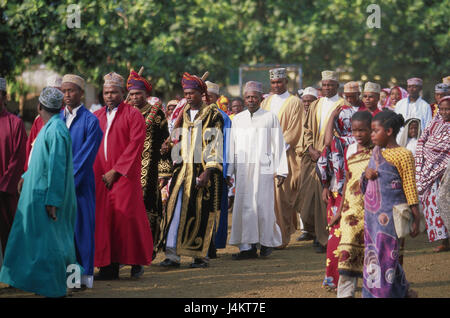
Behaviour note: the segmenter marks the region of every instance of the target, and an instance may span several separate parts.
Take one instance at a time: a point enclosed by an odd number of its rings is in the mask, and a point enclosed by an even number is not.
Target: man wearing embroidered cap
[[[7,111],[6,106],[7,99],[6,86],[6,80],[0,77],[0,125],[1,129],[0,138],[0,245],[0,267],[7,242],[9,233],[11,229],[19,198],[17,187],[22,175],[25,161],[25,153],[27,136],[23,121],[15,115]]]
[[[378,103],[380,98],[381,87],[378,83],[367,82],[364,87],[363,96],[363,101],[369,112],[374,116],[381,111],[378,107]]]
[[[2,269],[0,273],[0,281],[14,287],[48,297],[61,297],[66,294],[67,286],[67,270],[74,271],[69,265],[76,264],[76,255],[74,243],[74,232],[77,209],[73,171],[72,149],[70,133],[64,123],[58,118],[64,96],[58,89],[51,87],[45,87],[39,97],[38,111],[44,122],[44,126],[37,137],[31,156],[27,172],[23,176],[24,180],[16,213],[7,246]]]
[[[140,111],[145,121],[146,127],[146,135],[141,158],[141,183],[144,202],[153,237],[154,252],[153,257],[156,257],[156,245],[160,232],[160,225],[163,214],[161,195],[159,189],[165,186],[172,174],[172,164],[169,153],[161,155],[161,147],[164,141],[169,137],[168,122],[162,109],[161,104],[158,100],[150,104],[148,98],[152,91],[152,85],[142,76],[131,69],[127,82],[127,88],[129,96],[129,103]]]
[[[146,131],[144,119],[139,110],[124,102],[125,86],[123,77],[113,72],[104,76],[103,94],[106,106],[94,113],[99,120],[101,129],[104,134],[94,165],[96,193],[95,254],[95,266],[101,268],[96,280],[119,279],[119,264],[132,265],[131,272],[131,277],[139,277],[143,271],[142,265],[148,265],[152,262],[153,246],[152,235],[144,204],[141,183],[141,159]]]
[[[432,111],[432,115],[433,117],[437,114],[438,110],[438,105],[441,99],[449,94],[450,90],[449,85],[444,83],[437,83],[439,84],[435,85],[435,92],[434,96],[435,100],[435,103],[429,105]]]
[[[301,100],[296,96],[290,94],[287,90],[288,78],[286,68],[276,68],[269,71],[271,90],[272,94],[261,103],[261,108],[271,112],[277,116],[284,135],[286,151],[289,169],[289,173],[284,183],[280,186],[275,186],[275,210],[278,224],[282,233],[282,243],[278,248],[283,249],[289,244],[291,235],[298,229],[298,221],[297,214],[299,211],[298,207],[295,203],[295,199],[298,194],[298,187],[300,183],[300,158],[298,154],[302,151],[302,143],[303,127],[302,122],[305,116]]]
[[[235,175],[236,193],[233,211],[231,234],[229,244],[238,246],[240,253],[232,255],[233,260],[238,260],[254,258],[258,257],[256,244],[261,244],[260,256],[266,257],[270,255],[273,248],[283,245],[281,231],[276,219],[274,201],[274,180],[276,175],[277,188],[282,185],[288,173],[287,161],[283,135],[277,116],[271,112],[261,109],[260,105],[262,100],[262,83],[252,81],[246,83],[244,90],[244,100],[248,109],[236,115],[233,121],[230,139],[228,182],[233,174]]]
[[[166,259],[159,264],[164,267],[180,267],[180,255],[191,256],[195,259],[190,265],[191,268],[203,268],[209,266],[207,255],[213,233],[215,221],[220,212],[223,180],[223,118],[216,105],[203,103],[202,96],[208,92],[203,79],[184,72],[182,80],[182,86],[187,103],[182,111],[180,122],[175,128],[174,132],[178,137],[175,145],[171,152],[174,163],[174,169],[170,189],[170,196],[167,203],[166,220],[161,242],[158,247],[165,248]]]
[[[63,99],[65,106],[60,113],[60,117],[65,123],[70,133],[72,140],[73,164],[75,185],[77,198],[77,218],[75,232],[75,245],[77,253],[77,260],[84,270],[81,277],[81,288],[93,288],[95,236],[95,182],[93,166],[100,144],[103,134],[100,128],[98,119],[84,105],[81,100],[84,92],[85,82],[83,78],[77,75],[69,74],[65,74],[62,79],[61,90],[64,95]]]
[[[316,172],[316,162],[320,157],[325,147],[325,134],[327,125],[334,110],[344,105],[346,101],[340,97],[337,92],[339,87],[338,76],[336,72],[327,70],[322,72],[322,80],[321,84],[323,97],[320,98],[312,103],[304,123],[304,146],[301,153],[302,157],[301,165],[302,163],[301,185],[299,193],[300,208],[302,221],[305,229],[308,233],[314,233],[315,237],[314,247],[317,253],[323,253],[326,251],[325,246],[328,240],[326,206],[322,198],[322,184]]]
[[[411,118],[416,118],[420,119],[421,123],[421,131],[424,131],[427,124],[432,118],[432,112],[429,104],[420,96],[420,92],[422,89],[423,81],[419,78],[410,78],[407,82],[407,89],[409,96],[397,102],[396,106],[394,111],[399,114],[403,115],[405,121]],[[401,136],[403,130],[400,130],[398,136]]]

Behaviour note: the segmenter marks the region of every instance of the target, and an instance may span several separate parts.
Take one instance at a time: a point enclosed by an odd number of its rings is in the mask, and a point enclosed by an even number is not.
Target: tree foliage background
[[[145,67],[145,75],[149,77],[158,93],[171,93],[178,89],[182,73],[202,74],[207,70],[211,73],[210,80],[226,85],[231,71],[243,64],[271,63],[301,64],[304,72],[303,82],[308,85],[316,83],[323,69],[337,69],[347,74],[354,80],[365,79],[376,80],[385,87],[393,78],[404,84],[410,76],[418,76],[435,83],[448,73],[450,64],[448,57],[450,38],[449,28],[450,0],[379,0],[381,12],[381,28],[369,28],[366,22],[371,13],[366,9],[374,0],[353,0],[290,1],[282,0],[165,0],[158,1],[140,0],[90,0],[62,1],[30,0],[17,1],[0,0],[0,74],[12,78],[36,61],[42,62],[60,73],[73,72],[100,86],[104,75],[113,70],[127,77],[130,68]],[[70,17],[67,8],[72,4],[80,5],[81,28],[68,28],[67,21]]]

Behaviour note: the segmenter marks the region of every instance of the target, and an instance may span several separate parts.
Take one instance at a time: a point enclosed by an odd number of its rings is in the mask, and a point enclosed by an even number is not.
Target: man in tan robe
[[[301,100],[296,96],[290,94],[287,90],[287,84],[288,82],[285,68],[270,69],[270,78],[272,94],[262,102],[261,108],[277,115],[282,129],[287,151],[288,169],[289,173],[283,185],[279,187],[275,186],[275,210],[277,222],[281,230],[282,236],[282,244],[279,248],[284,248],[290,243],[290,237],[298,228],[298,216],[297,218],[298,207],[296,204],[296,198],[299,192],[300,179],[300,153],[297,152],[302,142],[302,138],[304,114],[303,106]]]
[[[316,163],[325,147],[324,139],[326,126],[331,114],[335,108],[341,106],[346,102],[337,93],[339,85],[337,74],[333,71],[324,71],[322,74],[322,92],[323,96],[311,103],[304,124],[304,136],[303,151],[301,163],[301,183],[298,198],[298,202],[302,220],[305,230],[310,233],[314,233],[316,241],[315,250],[320,253],[324,253],[328,238],[328,233],[326,229],[327,223],[326,206],[322,198],[322,186],[319,178],[316,172]]]

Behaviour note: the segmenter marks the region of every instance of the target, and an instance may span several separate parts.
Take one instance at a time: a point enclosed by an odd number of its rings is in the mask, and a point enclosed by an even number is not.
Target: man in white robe
[[[283,135],[277,116],[271,112],[266,111],[260,108],[262,97],[262,84],[257,82],[247,82],[244,91],[244,100],[248,109],[236,115],[233,120],[230,137],[228,179],[228,183],[233,173],[235,177],[236,193],[233,209],[231,234],[229,244],[239,246],[240,253],[231,255],[234,260],[257,258],[257,244],[261,244],[260,256],[269,256],[274,247],[280,246],[282,241],[281,230],[276,221],[274,198],[274,175],[277,179],[277,187],[281,186],[288,173],[288,166]]]
[[[412,78],[407,80],[407,88],[409,96],[401,100],[396,104],[395,108],[395,112],[403,115],[405,121],[411,118],[416,118],[420,119],[421,123],[421,131],[425,130],[427,124],[431,121],[432,117],[432,113],[430,105],[420,96],[420,92],[422,89],[423,83],[422,79],[418,78]],[[403,128],[402,128],[399,133],[397,138],[399,138],[401,135]],[[399,139],[397,139],[398,143]]]

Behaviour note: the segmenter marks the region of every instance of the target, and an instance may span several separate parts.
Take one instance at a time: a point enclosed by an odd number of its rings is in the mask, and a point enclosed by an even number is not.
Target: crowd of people
[[[426,229],[430,242],[441,241],[435,252],[450,251],[449,237],[450,76],[435,86],[435,103],[430,105],[421,96],[423,81],[419,78],[408,79],[406,90],[399,86],[381,89],[378,83],[366,82],[361,90],[360,82],[350,81],[342,86],[335,71],[323,70],[319,87],[307,87],[292,94],[288,91],[288,76],[285,67],[269,70],[270,92],[264,92],[262,83],[255,81],[245,83],[242,96],[231,99],[221,94],[219,85],[206,80],[209,72],[201,77],[184,73],[181,82],[184,96],[164,102],[152,94],[152,84],[141,74],[131,70],[127,80],[115,72],[104,75],[101,106],[86,107],[83,102],[85,79],[69,73],[41,90],[37,107],[37,114],[28,137],[22,119],[7,111],[6,79],[0,78],[0,267],[0,281],[14,287],[48,297],[63,297],[67,294],[69,266],[75,266],[80,275],[73,289],[94,288],[94,280],[117,280],[122,265],[131,265],[130,277],[138,280],[159,252],[166,256],[158,266],[178,269],[182,255],[192,257],[191,268],[206,268],[227,244],[237,247],[239,251],[230,257],[236,261],[267,257],[289,245],[295,232],[301,228],[300,241],[311,241],[316,253],[326,253],[323,286],[337,293],[337,297],[355,297],[358,278],[363,280],[362,297],[417,297],[417,292],[411,289],[402,266],[406,235],[414,237]],[[228,234],[228,217],[231,212],[232,225]]]

